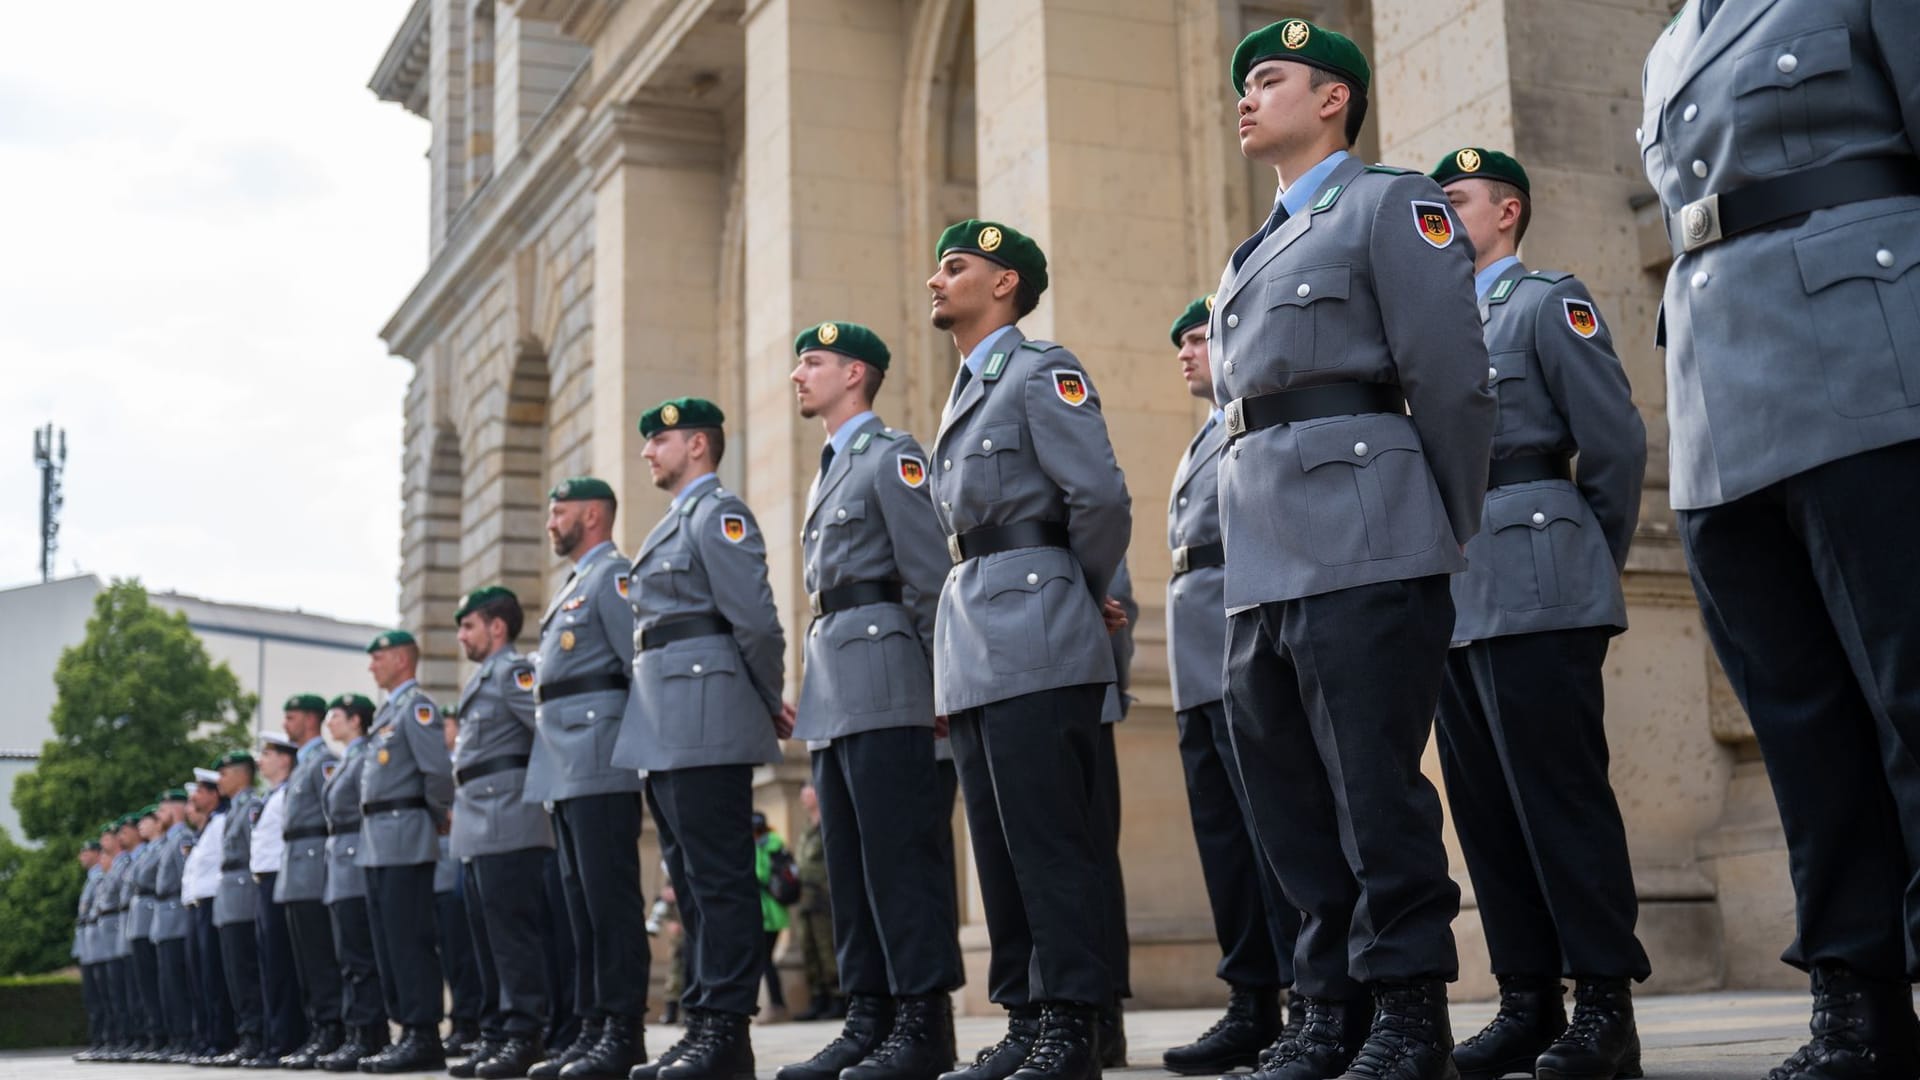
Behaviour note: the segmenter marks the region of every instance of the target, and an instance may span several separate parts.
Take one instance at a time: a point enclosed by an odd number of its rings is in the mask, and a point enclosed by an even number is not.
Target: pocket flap
[[[1048,582],[1058,579],[1072,580],[1073,574],[1067,553],[1056,548],[1010,554],[996,559],[989,559],[981,569],[989,598],[1010,591],[1039,592]]]
[[[1854,222],[1795,240],[1795,252],[1806,292],[1812,294],[1849,278],[1870,278],[1889,282],[1897,280],[1920,262],[1920,212],[1904,211]],[[1887,253],[1889,265],[1882,265],[1881,252]]]
[[[1642,150],[1658,142],[1662,126],[1666,99],[1651,102],[1643,112],[1640,129],[1638,133]]]
[[[1418,452],[1422,449],[1417,433],[1407,418],[1387,413],[1334,420],[1309,426],[1296,426],[1296,436],[1303,473],[1336,461],[1359,467],[1367,467],[1381,454],[1392,451]]]
[[[836,618],[829,640],[835,649],[862,642],[877,642],[893,637],[912,637],[912,630],[903,624],[904,620],[879,610],[855,612]]]
[[[832,508],[823,510],[819,519],[826,526],[844,525],[865,520],[865,499],[849,499]]]
[[[1527,370],[1527,352],[1501,352],[1490,356],[1489,385],[1493,386],[1506,381],[1526,378]]]
[[[643,572],[650,575],[659,573],[686,572],[692,569],[692,557],[690,552],[680,551],[663,554],[648,555],[641,568]]]
[[[1735,65],[1733,94],[1737,97],[1765,88],[1790,88],[1816,76],[1846,71],[1851,68],[1852,58],[1847,29],[1843,24],[1804,33],[1788,39],[1769,43],[1739,56]]]
[[[1557,521],[1569,521],[1577,525],[1583,524],[1583,501],[1576,491],[1556,485],[1523,490],[1496,496],[1488,501],[1487,514],[1493,532],[1520,526],[1543,530]]]
[[[667,650],[660,661],[660,671],[667,678],[703,678],[721,674],[732,674],[738,671],[737,655],[733,650],[705,648],[680,651]]]
[[[1017,424],[1001,424],[982,427],[964,448],[963,455],[967,457],[979,457],[1019,449],[1021,444],[1021,427]]]
[[[1265,284],[1268,309],[1282,306],[1304,306],[1326,299],[1348,299],[1352,269],[1349,264],[1335,264],[1290,271],[1267,279]]]

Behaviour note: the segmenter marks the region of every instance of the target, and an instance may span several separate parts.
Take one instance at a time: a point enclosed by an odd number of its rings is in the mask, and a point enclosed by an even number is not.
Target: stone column
[[[430,169],[430,250],[437,254],[448,237],[448,229],[468,196],[467,155],[467,0],[431,0],[429,19],[430,52],[428,114],[433,129],[428,157]]]
[[[449,701],[458,691],[459,651],[451,619],[459,603],[462,469],[458,437],[447,412],[447,389],[452,361],[444,347],[435,346],[418,359],[404,406],[402,473],[402,523],[399,625],[415,634],[423,652],[419,680],[438,700]]]

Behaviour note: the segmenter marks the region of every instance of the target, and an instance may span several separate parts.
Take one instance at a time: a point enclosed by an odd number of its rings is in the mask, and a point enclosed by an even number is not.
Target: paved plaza
[[[1645,1067],[1648,1077],[1758,1078],[1805,1040],[1808,1000],[1805,994],[1749,992],[1648,997],[1639,1002],[1639,1026],[1645,1050]],[[147,1080],[205,1080],[217,1076],[312,1076],[332,1074],[212,1070],[178,1066],[76,1064],[64,1052],[36,1051],[0,1054],[0,1080],[70,1078],[138,1077]],[[1163,1049],[1194,1037],[1218,1016],[1206,1009],[1129,1012],[1130,1059],[1136,1065],[1125,1074],[1138,1077],[1170,1075],[1156,1067]],[[827,1041],[838,1025],[828,1023],[787,1023],[755,1028],[753,1034],[760,1076],[769,1080],[779,1065],[807,1057]],[[998,1037],[1005,1028],[999,1016],[959,1018],[959,1043],[964,1054]],[[1475,1032],[1493,1014],[1492,1002],[1457,1005],[1452,1014],[1458,1036]],[[656,1051],[677,1036],[676,1028],[654,1027],[648,1031],[649,1044]]]

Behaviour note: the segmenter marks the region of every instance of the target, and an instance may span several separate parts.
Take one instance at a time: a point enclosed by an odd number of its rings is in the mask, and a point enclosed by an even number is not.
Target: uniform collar
[[[1337,150],[1323,159],[1280,193],[1277,201],[1285,210],[1289,217],[1299,214],[1308,206],[1332,172],[1351,155],[1346,150]]]
[[[670,508],[675,511],[680,510],[685,502],[701,493],[708,487],[718,483],[717,473],[708,473],[692,481],[677,495],[672,499]]]
[[[1014,329],[1014,324],[1009,323],[998,328],[981,338],[963,360],[965,365],[974,377],[980,376],[983,368],[991,353],[994,342],[1005,333]]]
[[[838,428],[828,441],[836,458],[841,454],[863,426],[876,418],[875,412],[869,409],[850,418]]]
[[[316,735],[301,746],[296,753],[296,762],[305,762],[311,755],[323,752],[325,743],[323,737]]]
[[[349,742],[346,748],[349,751],[366,742],[368,737],[363,735],[355,738]]]
[[[389,693],[387,700],[390,702],[398,699],[411,688],[418,685],[417,677],[406,681],[392,689]]]
[[[1519,263],[1518,257],[1510,255],[1497,260],[1486,267],[1476,272],[1474,280],[1477,299],[1484,299],[1506,271]]]
[[[575,571],[576,575],[585,573],[590,563],[605,551],[615,547],[610,539],[597,544],[587,552],[576,562]]]

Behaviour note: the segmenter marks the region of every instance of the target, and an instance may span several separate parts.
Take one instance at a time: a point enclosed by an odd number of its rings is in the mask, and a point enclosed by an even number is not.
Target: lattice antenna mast
[[[64,503],[62,484],[67,452],[65,431],[50,424],[34,432],[34,457],[41,474],[41,547],[40,566],[42,582],[50,582],[54,576],[55,558],[58,549],[59,515]]]

